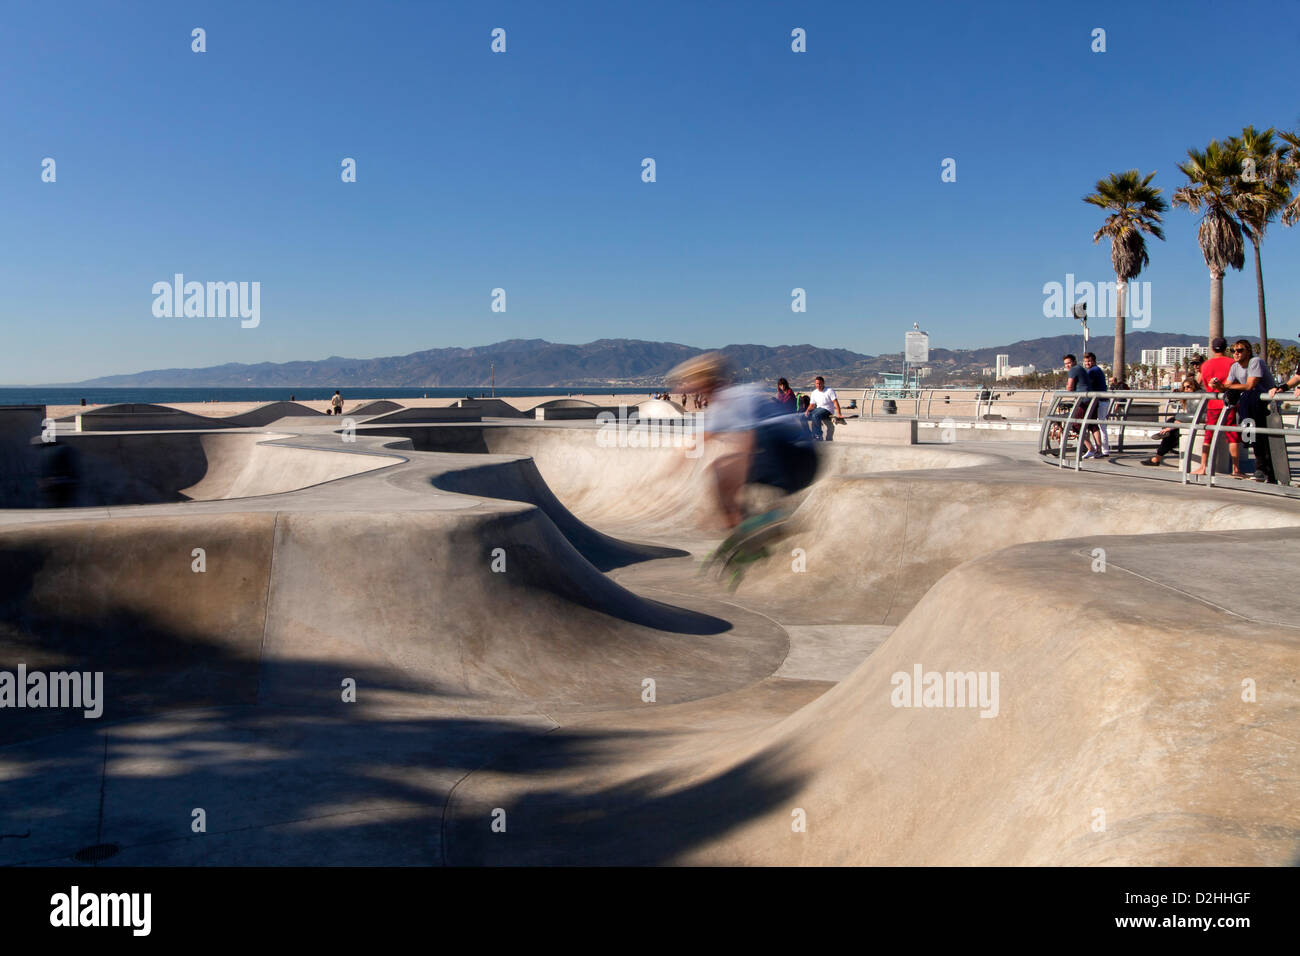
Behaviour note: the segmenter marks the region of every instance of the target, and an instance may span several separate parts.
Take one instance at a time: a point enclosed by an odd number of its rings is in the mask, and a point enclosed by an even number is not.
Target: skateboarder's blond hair
[[[669,388],[681,387],[688,391],[711,390],[729,382],[729,363],[722,353],[714,351],[694,356],[680,363],[667,373],[665,381]]]

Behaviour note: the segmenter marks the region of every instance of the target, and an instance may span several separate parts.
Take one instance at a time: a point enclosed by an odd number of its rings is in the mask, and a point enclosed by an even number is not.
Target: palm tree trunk
[[[1266,364],[1268,363],[1268,348],[1266,314],[1260,248],[1257,241],[1252,240],[1254,251],[1255,266],[1257,285],[1257,297],[1261,354]]]
[[[1211,277],[1209,335],[1211,340],[1217,337],[1223,337],[1224,318],[1223,305],[1223,277],[1222,273],[1215,275],[1212,271]]]
[[[1121,382],[1125,381],[1126,316],[1127,308],[1127,282],[1117,274],[1116,312],[1113,363],[1113,374],[1117,380]]]

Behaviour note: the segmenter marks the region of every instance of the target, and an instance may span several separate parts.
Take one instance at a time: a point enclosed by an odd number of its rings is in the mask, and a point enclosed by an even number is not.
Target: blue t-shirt
[[[1087,369],[1091,392],[1092,391],[1104,392],[1108,390],[1106,374],[1100,365],[1094,364],[1091,369]]]
[[[767,388],[755,384],[727,387],[714,394],[703,418],[703,428],[706,432],[719,433],[758,430],[762,432],[761,438],[797,443],[808,437],[808,432],[800,423],[801,416],[791,412],[790,406],[773,398]]]
[[[1073,390],[1077,392],[1086,392],[1092,390],[1090,384],[1090,379],[1086,369],[1080,365],[1076,365],[1069,370],[1068,377],[1068,381],[1074,383]]]

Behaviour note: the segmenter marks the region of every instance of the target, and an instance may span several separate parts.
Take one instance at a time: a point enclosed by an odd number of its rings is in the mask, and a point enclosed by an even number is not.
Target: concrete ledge
[[[481,422],[483,413],[480,409],[472,407],[414,407],[402,409],[368,419],[367,424],[410,423]]]
[[[538,406],[533,410],[535,419],[552,421],[565,420],[594,420],[602,412],[608,412],[615,415],[619,414],[619,408],[614,406],[603,407],[592,405],[575,407],[554,407]]]
[[[860,441],[878,444],[911,445],[917,444],[917,423],[915,419],[891,419],[885,420],[860,419],[851,421],[846,425],[835,426],[833,441]]]

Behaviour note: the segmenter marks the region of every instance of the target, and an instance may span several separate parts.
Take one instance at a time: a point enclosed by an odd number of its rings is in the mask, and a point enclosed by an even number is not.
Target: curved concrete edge
[[[787,556],[802,550],[806,572],[794,574],[791,560],[765,562],[746,575],[737,593],[742,600],[762,599],[766,608],[786,622],[896,624],[945,573],[963,562],[1021,543],[1067,539],[1083,543],[1102,536],[1130,533],[1164,534],[1172,529],[1195,530],[1261,529],[1300,526],[1300,510],[1276,506],[1275,501],[1227,502],[1180,494],[1156,494],[1153,489],[1117,488],[1106,483],[1046,482],[996,469],[981,480],[955,471],[927,475],[893,474],[830,477],[811,489],[782,537],[769,546]]]
[[[1293,676],[1300,657],[1300,630],[1261,634],[1261,623],[1212,607],[1123,571],[1127,561],[1143,566],[1148,537],[1103,538],[1109,558],[1104,603],[1086,575],[1092,554],[1067,541],[1015,546],[964,564],[944,577],[853,675],[781,720],[756,707],[749,723],[738,728],[672,713],[606,728],[609,716],[597,715],[557,730],[531,749],[527,773],[504,758],[460,783],[449,803],[446,847],[449,863],[672,863],[738,865],[1287,865],[1300,858],[1300,810],[1294,802],[1300,693]],[[956,695],[904,700],[901,692],[918,668],[939,674],[998,675],[995,706],[954,706]],[[1177,536],[1211,573],[1224,553],[1247,559],[1290,544],[1290,532],[1250,532],[1231,543],[1218,534]],[[574,768],[565,756],[569,733],[587,740],[607,729],[611,740],[635,731],[650,740],[634,750],[610,750],[599,768]],[[507,841],[495,840],[481,823],[492,807],[503,807],[520,826]],[[1257,700],[1243,701],[1244,676],[1261,688]],[[681,709],[709,709],[719,702],[705,701]],[[683,741],[683,725],[703,728]]]

